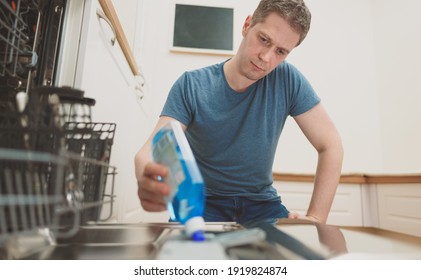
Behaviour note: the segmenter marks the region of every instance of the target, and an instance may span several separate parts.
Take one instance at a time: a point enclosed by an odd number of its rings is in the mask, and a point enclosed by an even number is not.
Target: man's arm
[[[320,102],[318,105],[306,112],[295,117],[294,118],[301,130],[309,141],[318,152],[318,160],[315,179],[313,192],[309,207],[305,218],[317,222],[326,223],[328,216],[336,191],[340,179],[343,157],[343,149],[340,136],[336,128]],[[293,214],[290,218],[301,218]]]

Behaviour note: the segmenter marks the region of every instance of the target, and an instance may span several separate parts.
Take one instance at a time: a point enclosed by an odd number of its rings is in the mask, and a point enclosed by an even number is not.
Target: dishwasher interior
[[[1,16],[0,25],[0,72],[1,90],[11,92],[18,90],[27,92],[32,86],[49,85],[54,85],[54,77],[60,50],[62,25],[64,21],[64,12],[67,4],[67,0],[0,0],[0,12]]]
[[[74,236],[82,225],[109,219],[113,215],[115,167],[110,165],[111,152],[116,129],[116,123],[92,121],[92,109],[97,101],[86,96],[82,90],[69,87],[56,87],[56,69],[59,62],[62,35],[61,37],[68,0],[0,0],[0,259],[22,259],[46,247],[56,245],[58,239]]]

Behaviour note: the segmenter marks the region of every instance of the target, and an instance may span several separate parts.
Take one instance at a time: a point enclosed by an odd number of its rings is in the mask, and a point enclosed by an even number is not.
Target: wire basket
[[[91,122],[91,112],[90,107],[96,102],[92,99],[83,97],[83,92],[69,88],[42,87],[35,88],[30,92],[27,105],[21,113],[13,97],[6,99],[0,100],[0,131],[0,147],[14,149],[43,152],[58,155],[65,151],[72,169],[66,180],[76,182],[78,192],[70,192],[65,195],[73,207],[77,207],[81,213],[80,223],[84,223],[101,220],[102,204],[111,203],[108,216],[104,220],[112,215],[114,196],[113,178],[107,190],[108,177],[116,175],[115,168],[111,168],[109,164],[116,126],[114,123],[97,123]],[[73,216],[62,218],[62,225],[72,224]]]
[[[45,247],[56,244],[56,238],[67,238],[73,236],[78,230],[82,220],[88,217],[84,212],[86,210],[99,208],[106,203],[111,203],[111,210],[113,201],[115,168],[110,166],[103,162],[81,157],[76,154],[64,151],[57,156],[49,153],[0,148],[0,259],[18,259],[28,256]],[[88,166],[95,167],[113,177],[110,181],[110,194],[107,199],[100,197],[94,201],[87,201],[84,196],[84,186],[87,175],[82,170]]]
[[[116,127],[115,123],[93,123],[69,122],[64,125],[66,150],[80,156],[86,160],[82,161],[75,161],[73,167],[75,177],[81,178],[78,181],[83,192],[84,200],[85,203],[94,203],[104,201],[105,192],[108,178],[110,174],[115,175],[115,170],[110,173],[108,164],[110,159],[112,146]],[[100,204],[95,207],[86,207],[83,213],[81,222],[85,223],[89,221],[96,221],[100,220],[101,212],[102,208]],[[112,215],[112,211],[108,217]],[[98,164],[99,161],[103,164]],[[94,161],[87,159],[93,159]]]
[[[58,230],[59,218],[59,210],[66,208],[63,192],[63,185],[68,161],[63,157],[44,153],[0,148],[0,258],[13,259],[27,255],[44,246],[54,244],[54,232]],[[78,216],[74,215],[73,227],[69,228],[71,232],[75,232]]]
[[[91,107],[95,104],[95,100],[83,97],[83,91],[65,87],[64,88],[54,87],[39,87],[33,89],[27,94],[23,93],[0,95],[0,127],[2,131],[0,133],[0,147],[23,149],[48,152],[55,154],[60,150],[65,148],[65,138],[67,123],[72,122],[81,122],[86,123],[91,122]],[[17,102],[17,100],[25,100],[21,102]]]

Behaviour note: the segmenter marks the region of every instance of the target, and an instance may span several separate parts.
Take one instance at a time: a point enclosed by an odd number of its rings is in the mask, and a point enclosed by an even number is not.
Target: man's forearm
[[[319,153],[318,163],[316,173],[313,193],[308,210],[307,215],[316,219],[322,223],[326,223],[333,201],[340,178],[343,158],[343,150],[340,142],[336,147],[325,150]]]

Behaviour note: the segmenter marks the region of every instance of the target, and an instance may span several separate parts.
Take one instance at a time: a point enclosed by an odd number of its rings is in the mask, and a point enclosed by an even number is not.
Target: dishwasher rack
[[[37,249],[55,242],[53,231],[58,223],[58,209],[64,205],[64,198],[61,192],[66,162],[63,158],[44,153],[7,149],[0,149],[0,259],[17,259],[33,252]]]
[[[67,0],[0,0],[0,92],[29,91],[33,86],[48,85],[53,85],[56,78],[56,67],[59,60],[62,31]]]
[[[90,107],[94,105],[95,100],[83,97],[83,92],[69,88],[42,87],[31,90],[28,95],[0,95],[0,258],[19,258],[48,243],[53,244],[56,236],[70,236],[76,233],[80,225],[92,222],[108,220],[112,215],[115,198],[114,191],[114,179],[117,169],[109,164],[115,131],[117,124],[92,122]],[[23,98],[27,100],[23,106],[18,101]],[[107,212],[101,209],[107,203]]]
[[[112,195],[109,200],[87,202],[84,198],[83,182],[85,174],[79,173],[75,169],[83,170],[86,165],[97,165],[109,175],[115,176],[115,168],[107,165],[102,162],[80,157],[76,154],[65,151],[57,155],[41,152],[0,148],[0,259],[18,259],[27,256],[48,245],[55,245],[56,238],[73,236],[77,232],[84,217],[83,213],[84,209],[96,209],[106,203],[112,203]],[[112,189],[114,180],[112,180]]]
[[[33,59],[31,54],[33,39],[31,36],[29,22],[36,23],[36,18],[29,19],[29,18],[24,19],[24,15],[28,15],[26,9],[30,9],[30,6],[22,7],[21,0],[13,1],[0,0],[0,38],[2,42],[0,52],[1,54],[0,73],[3,77],[7,73],[13,76],[23,74],[24,70],[31,62],[35,57]]]

